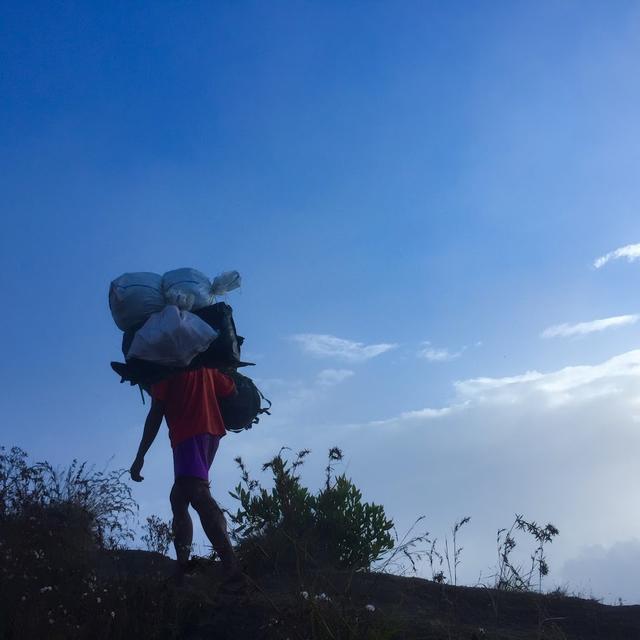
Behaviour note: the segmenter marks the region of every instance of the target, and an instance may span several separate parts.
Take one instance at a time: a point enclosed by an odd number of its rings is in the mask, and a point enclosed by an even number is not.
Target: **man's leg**
[[[189,495],[184,486],[182,478],[175,481],[170,494],[170,500],[173,514],[172,527],[177,560],[180,569],[184,569],[189,559],[193,536],[193,527],[191,518],[188,511],[189,503]]]
[[[189,486],[189,501],[199,515],[203,528],[213,548],[219,556],[226,574],[231,576],[240,573],[240,566],[234,551],[228,535],[226,520],[223,513],[211,495],[208,483],[198,478],[187,478]]]

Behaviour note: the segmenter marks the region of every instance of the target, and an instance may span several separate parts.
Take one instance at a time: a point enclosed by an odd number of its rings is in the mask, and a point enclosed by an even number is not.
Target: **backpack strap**
[[[272,404],[270,400],[264,396],[260,390],[256,387],[261,399],[268,403],[268,406],[264,408],[259,408],[258,414],[251,423],[256,425],[259,421],[259,415],[264,414],[271,415],[271,411],[270,411]]]

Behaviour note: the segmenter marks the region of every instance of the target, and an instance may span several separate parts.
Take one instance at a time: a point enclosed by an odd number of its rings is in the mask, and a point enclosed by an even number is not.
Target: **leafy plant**
[[[273,477],[273,487],[270,491],[250,477],[242,459],[235,459],[241,471],[241,481],[230,495],[241,504],[235,513],[229,514],[239,551],[246,559],[257,559],[271,566],[300,566],[312,561],[319,566],[329,566],[359,570],[366,569],[394,544],[391,532],[394,523],[386,517],[383,506],[363,501],[362,493],[346,475],[334,475],[334,464],[342,459],[342,452],[336,447],[330,449],[324,488],[314,494],[301,484],[298,472],[310,450],[301,450],[291,462],[283,454],[285,448],[263,466],[263,471],[270,470]]]
[[[146,523],[144,526],[145,533],[142,537],[142,541],[145,543],[147,550],[165,555],[168,553],[171,544],[173,540],[173,535],[171,525],[154,514],[146,518]]]
[[[542,580],[549,572],[549,568],[545,554],[545,545],[552,542],[554,537],[559,534],[558,529],[551,523],[544,526],[539,525],[533,521],[529,522],[520,515],[516,514],[514,522],[509,529],[505,528],[498,530],[496,539],[498,550],[498,565],[495,577],[495,585],[497,589],[508,590],[527,591],[531,590],[536,574],[538,579],[538,590],[542,592]],[[535,540],[537,544],[530,556],[531,564],[527,567],[514,564],[511,558],[511,554],[517,545],[515,537],[515,531],[522,531],[530,534]]]

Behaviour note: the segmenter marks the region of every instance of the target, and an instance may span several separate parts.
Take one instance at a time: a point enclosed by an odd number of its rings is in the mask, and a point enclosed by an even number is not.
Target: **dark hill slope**
[[[177,617],[165,637],[198,638],[270,639],[275,638],[305,639],[309,638],[442,639],[527,640],[531,639],[610,640],[640,640],[640,606],[607,606],[596,601],[564,596],[509,592],[480,588],[443,586],[427,580],[375,573],[320,572],[302,577],[270,574],[250,579],[251,588],[245,597],[223,596],[217,592],[216,565],[204,563],[195,569],[192,577],[181,588],[175,588],[169,579],[174,562],[160,555],[128,550],[103,565],[101,573],[131,581],[141,581],[158,594],[158,600],[171,601]]]

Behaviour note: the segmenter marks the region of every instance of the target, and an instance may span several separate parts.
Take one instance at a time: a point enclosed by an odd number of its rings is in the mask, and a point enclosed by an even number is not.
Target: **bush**
[[[126,540],[133,538],[127,522],[136,509],[129,488],[121,479],[122,472],[100,473],[75,460],[65,471],[57,471],[47,462],[29,464],[27,454],[15,446],[9,451],[0,447],[0,551],[3,561],[0,567],[0,637],[72,637],[78,624],[86,618],[86,606],[82,606],[96,590],[96,569],[100,551],[121,548]],[[50,628],[46,636],[38,626],[44,621]],[[101,594],[95,601],[106,599],[106,594]]]
[[[54,517],[64,529],[67,516],[73,514],[82,521],[96,544],[103,548],[113,549],[121,547],[127,539],[133,539],[132,531],[128,526],[129,518],[134,515],[137,506],[131,495],[131,488],[121,480],[125,471],[97,472],[75,459],[67,469],[58,472],[48,461],[28,465],[28,454],[16,446],[7,453],[5,447],[0,447],[0,526],[5,526],[13,521],[26,518],[33,519]]]
[[[173,535],[171,525],[154,514],[146,518],[146,523],[144,527],[145,533],[142,537],[142,540],[145,544],[148,551],[155,552],[165,555],[168,553],[171,544],[173,540]]]
[[[391,531],[394,522],[387,518],[383,506],[364,502],[360,491],[344,474],[336,477],[333,473],[333,463],[342,460],[342,453],[337,447],[329,451],[325,487],[314,495],[301,484],[298,471],[309,451],[300,451],[292,463],[283,456],[284,448],[271,460],[263,465],[263,470],[271,470],[275,486],[269,491],[250,477],[241,459],[235,459],[242,473],[242,480],[230,495],[241,503],[235,514],[229,514],[240,555],[251,564],[263,565],[271,569],[279,567],[287,568],[307,566],[311,562],[317,567],[345,568],[355,570],[368,570],[373,562],[394,546]]]

